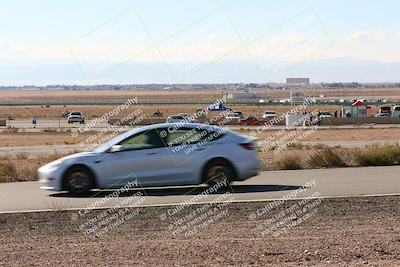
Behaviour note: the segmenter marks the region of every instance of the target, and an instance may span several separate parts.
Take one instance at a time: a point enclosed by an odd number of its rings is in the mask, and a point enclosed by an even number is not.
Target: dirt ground
[[[91,140],[98,140],[91,137],[95,134],[94,133],[88,132],[73,137],[71,133],[63,132],[20,132],[16,133],[0,133],[0,147],[25,146],[56,145],[61,145],[78,144],[82,141],[86,145]],[[354,129],[322,129],[315,131],[306,132],[301,141],[311,141],[315,142],[322,141],[371,141],[371,145],[375,140],[400,141],[400,128],[388,128],[384,129],[374,128],[364,129],[356,128]],[[277,136],[278,129],[277,131],[269,131],[256,134],[260,143],[271,136]],[[238,131],[243,134],[249,134],[251,130],[242,130],[244,129]]]
[[[197,108],[206,108],[205,104],[197,104],[200,103],[211,103],[221,99],[224,94],[229,93],[234,93],[234,89],[226,90],[221,89],[209,90],[141,90],[137,89],[133,90],[112,90],[50,91],[0,91],[0,104],[24,104],[28,106],[14,106],[16,107],[4,106],[0,107],[0,119],[11,117],[15,119],[21,118],[30,119],[34,116],[38,118],[57,119],[63,111],[68,110],[70,111],[77,110],[85,113],[87,118],[92,118],[101,116],[116,107],[112,105],[57,106],[46,107],[47,103],[124,103],[127,99],[137,97],[138,104],[120,113],[120,116],[124,116],[135,109],[140,108],[146,115],[150,116],[158,109],[166,116],[183,112],[193,115]],[[369,97],[396,100],[400,100],[400,88],[366,88],[362,89],[320,89],[322,90],[308,89],[303,90],[307,98],[325,96],[322,100],[331,98],[338,99],[346,99],[350,100]],[[229,102],[257,102],[258,100],[239,99],[229,100],[226,105],[234,110],[242,111],[245,116],[253,116],[260,117],[265,110],[274,110],[279,114],[286,112],[292,108],[289,106],[253,106],[229,105]],[[290,90],[255,89],[254,92],[270,100],[285,99],[290,98]],[[308,112],[315,109],[332,112],[340,110],[340,106],[326,105],[324,106],[312,106],[308,107]],[[375,114],[378,109],[376,106],[371,106],[371,114]],[[194,104],[178,105],[175,103],[192,103]],[[152,105],[140,103],[155,103]],[[158,103],[171,103],[167,105]],[[31,106],[35,104],[40,106]]]
[[[128,210],[134,215],[106,233],[97,236],[86,234],[79,228],[86,223],[86,218],[79,218],[74,220],[73,211],[64,211],[12,214],[0,214],[0,266],[125,266],[286,266],[400,266],[400,218],[399,197],[387,197],[324,199],[308,210],[311,216],[289,216],[290,220],[283,222],[282,212],[286,214],[298,213],[292,207],[303,204],[299,201],[288,201],[276,207],[264,215],[252,217],[253,213],[266,207],[270,202],[244,203],[231,203],[224,206],[225,214],[191,235],[186,235],[172,231],[170,220],[161,220],[162,215],[172,207],[154,207]],[[279,218],[273,231],[263,233],[261,226],[273,221],[274,218]],[[184,216],[204,206],[189,206],[180,212]],[[105,211],[91,211],[93,217]]]
[[[49,119],[58,120],[61,113],[66,110],[71,111],[79,111],[84,113],[86,118],[91,119],[102,116],[107,113],[118,107],[116,106],[91,106],[85,105],[83,106],[69,106],[65,107],[61,106],[52,106],[48,108],[39,106],[19,107],[0,107],[0,119],[12,118],[13,119],[32,119],[33,115],[40,119]],[[194,115],[197,109],[210,107],[210,104],[172,105],[139,105],[131,106],[127,109],[121,110],[116,117],[123,117],[133,112],[139,112],[144,114],[148,117],[150,117],[158,110],[163,113],[164,118],[179,113],[186,113],[189,115]],[[242,111],[245,117],[252,116],[259,118],[261,118],[265,110],[274,110],[280,115],[294,108],[290,106],[249,106],[231,105],[227,104],[226,106],[231,108],[235,111]],[[333,114],[336,111],[341,111],[339,106],[328,105],[330,106],[308,106],[306,110],[309,111],[318,110],[329,111]],[[375,114],[378,109],[377,107],[373,107],[371,112]]]
[[[63,145],[78,144],[83,141],[83,142],[93,134],[88,133],[80,134],[74,137],[69,133],[64,132],[60,133],[52,132],[37,132],[27,133],[20,132],[16,133],[0,133],[0,147],[25,146],[30,146],[53,145]]]
[[[40,90],[0,91],[0,104],[11,104],[15,103],[34,104],[45,104],[51,102],[55,103],[76,102],[96,103],[101,102],[121,102],[131,97],[137,96],[141,102],[190,102],[213,101],[227,93],[234,93],[236,89],[226,89],[222,87],[214,89],[181,89],[166,90],[144,89],[137,88],[130,90],[72,90],[68,91],[56,90]],[[339,88],[333,89],[302,89],[306,97],[319,97],[323,95],[327,98],[341,98],[345,99],[352,98],[378,97],[387,98],[394,97],[399,99],[400,93],[400,88]],[[281,99],[290,97],[290,90],[274,89],[252,89],[253,92],[265,97],[267,99]]]

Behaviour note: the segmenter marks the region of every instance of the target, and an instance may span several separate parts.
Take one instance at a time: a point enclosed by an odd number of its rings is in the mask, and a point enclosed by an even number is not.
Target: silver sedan
[[[241,181],[253,176],[257,175],[261,162],[258,156],[255,139],[221,128],[207,125],[191,123],[165,123],[138,128],[118,136],[90,152],[86,152],[70,155],[47,164],[38,169],[40,180],[44,185],[40,188],[59,191],[67,191],[73,194],[86,194],[90,189],[119,188],[128,184],[135,184],[141,187],[156,186],[194,185],[206,183],[211,185],[223,181],[225,185],[233,181]]]

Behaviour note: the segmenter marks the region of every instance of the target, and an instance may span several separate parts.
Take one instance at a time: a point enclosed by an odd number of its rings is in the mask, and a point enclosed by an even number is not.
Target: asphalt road
[[[258,201],[279,199],[284,197],[297,198],[303,198],[311,196],[326,197],[352,197],[376,195],[400,195],[400,165],[390,167],[377,167],[307,170],[262,172],[261,174],[246,181],[234,183],[231,190],[230,201]],[[89,197],[72,197],[64,193],[40,190],[38,182],[0,183],[0,212],[16,212],[42,210],[83,209],[91,206],[95,207],[132,206],[142,205],[146,206],[179,204],[185,202],[202,203],[214,201],[219,197],[221,201],[227,201],[221,197],[224,192],[220,191],[203,197],[198,197],[208,188],[203,186],[195,187],[155,188],[140,190],[131,190],[113,198],[104,198],[116,191],[93,191]],[[299,189],[308,182],[308,187],[305,191]],[[136,197],[139,192],[144,197]]]

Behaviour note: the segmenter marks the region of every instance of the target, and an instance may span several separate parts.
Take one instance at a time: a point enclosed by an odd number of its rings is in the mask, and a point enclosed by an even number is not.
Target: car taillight
[[[250,150],[255,150],[257,148],[255,144],[251,143],[241,143],[240,146],[245,149]]]

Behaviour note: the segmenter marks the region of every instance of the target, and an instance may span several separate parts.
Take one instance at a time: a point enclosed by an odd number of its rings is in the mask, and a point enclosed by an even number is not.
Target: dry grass
[[[78,144],[88,139],[93,133],[88,133],[80,134],[76,137],[72,137],[70,133],[57,133],[51,132],[43,133],[28,133],[0,133],[0,147],[17,146],[29,146],[52,145],[61,145]]]
[[[0,133],[0,147],[11,146],[22,146],[45,145],[79,144],[81,142],[87,140],[95,133],[92,132],[87,132],[74,137],[68,132],[43,132],[29,133],[25,132],[15,133],[4,133]],[[347,129],[333,130],[329,129],[319,130],[301,139],[303,141],[310,141],[314,142],[325,141],[362,141],[377,140],[396,141],[400,140],[400,128],[394,128],[392,129]],[[260,142],[275,134],[278,131],[269,131],[258,133],[257,136]],[[308,148],[298,143],[297,143],[291,144],[291,149]],[[316,149],[321,149],[325,146],[321,144],[317,144],[313,146]],[[244,134],[249,134],[248,129],[239,131]]]
[[[361,150],[355,153],[354,158],[355,163],[359,166],[377,166],[400,165],[400,146],[385,146],[383,147],[373,147]]]
[[[317,150],[311,155],[307,161],[307,164],[312,168],[333,168],[346,167],[348,166],[347,161],[347,153],[343,150],[336,149],[330,148],[324,148],[326,149],[321,149]]]
[[[283,170],[293,170],[302,169],[302,158],[299,153],[286,153],[278,159],[274,164],[276,168],[276,169]]]
[[[272,163],[264,165],[264,170],[291,170],[311,168],[337,168],[348,167],[371,166],[379,166],[400,165],[400,146],[391,146],[387,145],[382,147],[377,146],[368,148],[357,149],[343,148],[330,148],[303,150],[291,150],[283,152],[282,156],[276,159],[268,157],[268,152],[261,152],[260,155],[264,162]]]
[[[18,181],[18,176],[17,169],[14,163],[10,161],[8,161],[0,163],[0,182],[11,182]]]
[[[22,153],[12,156],[2,156],[0,159],[0,182],[32,181],[38,180],[37,169],[41,166],[64,156],[66,155],[62,154],[56,153],[48,155],[39,155],[28,157],[28,155],[24,153]]]
[[[35,103],[44,104],[48,102],[119,102],[132,97],[137,96],[140,102],[152,102],[185,101],[198,102],[220,97],[225,93],[233,93],[235,89],[228,89],[222,87],[210,90],[200,90],[188,88],[186,89],[162,90],[138,88],[133,88],[130,90],[74,90],[68,91],[54,90],[44,91],[36,90],[24,91],[20,90],[16,91],[4,91],[0,92],[0,103],[25,103],[30,104]],[[326,97],[349,98],[364,98],[370,96],[385,96],[390,97],[399,95],[399,88],[366,88],[350,89],[345,88],[341,89],[321,89],[317,90],[311,89],[303,89],[307,97],[317,97],[322,94]],[[269,99],[276,99],[289,98],[290,94],[290,90],[276,90],[259,88],[261,89],[253,89],[254,92]],[[179,98],[175,97],[179,94]]]

